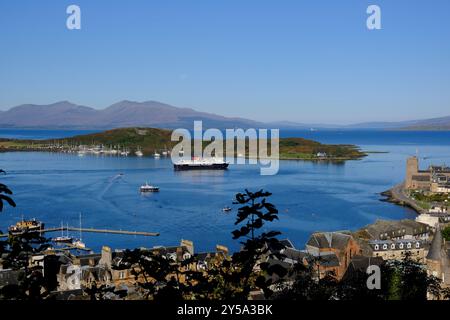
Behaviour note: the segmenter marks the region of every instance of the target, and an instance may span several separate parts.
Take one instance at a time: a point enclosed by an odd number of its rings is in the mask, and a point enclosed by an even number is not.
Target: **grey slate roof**
[[[373,265],[377,265],[379,266],[383,264],[384,262],[383,258],[380,257],[354,256],[351,261],[349,267],[353,270],[366,271],[369,266]]]
[[[426,233],[429,231],[429,227],[425,224],[412,220],[404,219],[399,221],[383,220],[378,220],[374,223],[367,226],[363,229],[369,234],[372,239],[383,239],[393,237],[400,237],[406,235],[417,235]]]
[[[321,249],[328,248],[332,248],[342,250],[347,246],[348,242],[351,238],[351,236],[346,234],[334,232],[324,232],[320,233],[313,233],[307,243],[308,246],[315,247]]]
[[[315,257],[319,259],[315,262],[319,263],[320,266],[327,267],[336,267],[340,266],[340,263],[338,257],[333,253],[329,253],[325,254],[321,254],[320,257]]]
[[[290,248],[295,249],[295,247],[292,242],[288,239],[283,239],[279,241],[281,242],[280,243],[287,248]]]
[[[433,260],[437,261],[441,260],[442,239],[441,229],[437,226],[435,234],[428,253],[426,258],[429,260]]]
[[[287,248],[281,251],[284,256],[284,261],[294,264],[299,262],[301,263],[308,255],[306,252],[295,249],[289,248]]]

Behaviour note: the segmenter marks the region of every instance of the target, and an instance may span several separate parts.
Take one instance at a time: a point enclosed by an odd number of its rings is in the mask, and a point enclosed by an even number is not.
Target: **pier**
[[[62,231],[70,231],[81,232],[98,233],[113,234],[126,235],[142,236],[151,237],[155,237],[161,235],[156,232],[134,231],[118,230],[106,229],[86,228],[64,227],[58,227],[56,228],[49,228],[38,231],[41,233],[46,233]],[[8,234],[0,234],[0,238],[8,237]]]

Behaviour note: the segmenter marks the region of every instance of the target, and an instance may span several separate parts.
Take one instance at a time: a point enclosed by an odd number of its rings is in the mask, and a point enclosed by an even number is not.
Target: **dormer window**
[[[395,244],[391,244],[391,249],[395,249]]]
[[[379,250],[379,245],[377,244],[374,246],[375,250]]]
[[[186,260],[187,260],[191,258],[191,254],[187,252],[183,255],[183,259]]]
[[[420,248],[420,243],[418,241],[416,244],[416,248]]]
[[[411,249],[412,246],[411,243],[408,243],[407,246],[408,249]]]
[[[401,242],[399,246],[401,250],[402,249],[404,248],[404,244],[402,243]]]
[[[383,247],[384,251],[385,250],[388,248],[387,244],[384,244]]]

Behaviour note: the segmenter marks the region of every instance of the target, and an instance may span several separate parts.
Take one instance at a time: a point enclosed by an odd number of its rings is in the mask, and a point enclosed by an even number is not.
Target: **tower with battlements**
[[[413,181],[413,177],[418,174],[419,168],[418,158],[416,157],[411,157],[407,159],[406,173],[405,186],[406,189],[413,189],[414,186]]]

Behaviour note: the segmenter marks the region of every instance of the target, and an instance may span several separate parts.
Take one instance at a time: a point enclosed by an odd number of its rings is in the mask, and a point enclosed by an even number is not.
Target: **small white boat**
[[[230,212],[232,209],[229,207],[225,207],[221,210],[224,212]]]
[[[139,150],[135,152],[135,155],[139,157],[142,157],[143,155],[142,151],[140,150]]]
[[[85,243],[83,242],[82,241],[82,229],[81,216],[81,212],[79,215],[79,233],[80,239],[76,240],[75,239],[72,243],[73,247],[81,249],[85,249],[86,247]]]
[[[146,184],[141,186],[140,188],[140,192],[142,193],[155,192],[160,192],[159,187],[153,186],[154,185],[149,185],[147,182]]]
[[[82,249],[86,248],[86,247],[85,243],[80,240],[77,240],[72,242],[73,247]]]
[[[160,158],[161,156],[159,153],[155,152],[154,154],[154,158]]]

